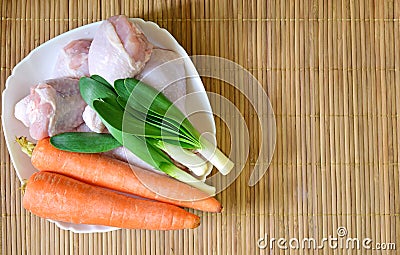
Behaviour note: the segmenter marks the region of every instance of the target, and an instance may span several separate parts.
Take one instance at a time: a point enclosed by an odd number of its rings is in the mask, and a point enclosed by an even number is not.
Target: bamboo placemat
[[[337,228],[346,227],[347,236],[361,239],[369,237],[373,242],[400,243],[400,197],[399,193],[400,125],[400,1],[344,0],[342,1],[264,1],[248,0],[199,1],[179,0],[151,1],[20,1],[2,0],[1,5],[1,89],[14,66],[33,49],[42,43],[70,29],[118,14],[150,20],[169,30],[191,55],[202,54],[224,57],[242,65],[258,79],[269,96],[276,115],[277,135],[276,150],[269,170],[256,186],[248,187],[247,182],[258,153],[258,124],[254,110],[239,92],[227,84],[209,79],[203,79],[207,91],[216,92],[232,101],[242,113],[249,128],[251,144],[249,158],[241,175],[231,186],[216,197],[225,205],[222,214],[199,213],[202,223],[199,229],[173,232],[121,230],[103,234],[76,234],[58,229],[55,225],[26,213],[21,204],[20,183],[10,162],[3,135],[1,139],[1,199],[2,221],[1,241],[2,254],[334,254],[397,254],[393,251],[330,249],[326,243],[325,249],[280,249],[275,241],[273,250],[257,248],[257,241],[261,236],[267,240],[314,238],[318,240],[338,235]],[[221,121],[217,119],[218,143],[228,153],[230,146],[229,132]],[[241,142],[232,145],[241,149]]]

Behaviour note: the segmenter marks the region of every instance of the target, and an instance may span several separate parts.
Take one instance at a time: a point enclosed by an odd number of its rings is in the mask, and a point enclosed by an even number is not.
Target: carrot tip
[[[201,222],[200,217],[197,217],[197,218],[194,224],[193,229],[198,227],[199,226]]]

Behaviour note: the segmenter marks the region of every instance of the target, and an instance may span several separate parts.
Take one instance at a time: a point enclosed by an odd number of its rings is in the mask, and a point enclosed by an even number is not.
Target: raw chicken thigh
[[[92,109],[89,105],[87,105],[84,110],[83,114],[82,115],[84,121],[87,127],[88,128],[92,131],[98,133],[102,133],[105,129],[105,125],[104,125],[96,111]]]
[[[77,132],[92,132],[92,130],[84,123],[82,123],[82,124],[78,126],[75,130]]]
[[[126,16],[121,15],[119,16],[114,16],[103,22],[100,26],[95,35],[89,51],[89,70],[91,75],[97,74],[103,77],[111,84],[117,79],[132,77],[141,71],[146,63],[150,58],[153,46],[147,39],[143,33],[133,22],[129,21]],[[102,123],[97,113],[87,106],[84,112],[83,117],[86,125],[93,131],[98,133],[103,132],[105,127]]]
[[[185,104],[184,97],[186,94],[186,75],[184,61],[179,55],[173,51],[162,49],[153,49],[153,51],[150,59],[147,63],[144,68],[135,78],[155,88],[160,91],[183,112],[185,112]]]
[[[89,56],[88,60],[89,66],[89,73],[92,75],[96,74],[105,78],[111,85],[116,79],[132,77],[139,73],[149,59],[152,51],[153,46],[147,39],[143,33],[133,22],[129,21],[126,16],[121,15],[112,17],[102,23],[95,35],[89,51]]]
[[[81,124],[83,123],[82,114],[86,104],[81,97],[79,90],[79,80],[70,78],[60,78],[42,82],[31,88],[31,93],[15,105],[15,117],[23,122],[29,129],[31,137],[37,140],[63,132],[72,131]]]
[[[79,78],[85,76],[89,76],[88,61],[88,55],[90,46],[92,41],[84,39],[79,39],[81,40],[76,40],[72,41],[65,46],[61,51],[58,57],[53,76],[57,78],[60,77],[74,77]]]

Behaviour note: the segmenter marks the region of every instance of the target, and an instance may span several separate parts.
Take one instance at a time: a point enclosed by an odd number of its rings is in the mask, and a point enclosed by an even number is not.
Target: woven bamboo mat
[[[372,245],[380,242],[400,244],[400,190],[399,172],[400,144],[400,1],[344,0],[342,1],[264,1],[248,0],[199,1],[179,0],[151,1],[35,1],[1,0],[1,90],[14,66],[33,49],[42,43],[68,30],[120,13],[153,21],[170,31],[190,54],[203,54],[224,57],[242,65],[258,79],[269,96],[276,115],[277,139],[275,154],[266,174],[256,186],[249,187],[247,183],[258,153],[258,124],[254,110],[238,91],[226,84],[209,79],[203,79],[206,90],[218,93],[232,101],[243,115],[249,128],[251,144],[249,158],[240,177],[217,197],[225,206],[222,214],[199,213],[202,223],[198,229],[172,232],[122,230],[101,234],[76,234],[58,229],[55,225],[27,213],[21,205],[20,183],[11,164],[3,135],[1,139],[1,201],[2,219],[1,244],[2,254],[396,254],[396,252],[361,249],[329,248],[327,243],[323,249],[280,249],[276,240],[272,249],[256,247],[260,237],[266,242],[280,238],[293,239],[314,238],[319,241],[330,236],[338,237],[337,229],[348,231],[346,236],[361,239],[372,238]],[[229,133],[222,121],[217,118],[218,142],[223,150],[229,152]],[[241,149],[241,142],[232,145]]]

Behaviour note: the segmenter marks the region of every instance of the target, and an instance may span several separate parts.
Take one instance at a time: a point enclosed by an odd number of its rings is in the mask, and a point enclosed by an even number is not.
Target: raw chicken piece
[[[90,130],[90,128],[84,123],[83,123],[77,127],[74,131],[79,132],[92,132],[92,130]]]
[[[102,76],[111,84],[117,79],[132,77],[141,71],[146,62],[149,60],[153,46],[147,39],[141,30],[132,22],[128,20],[126,16],[121,15],[112,17],[107,20],[103,21],[95,35],[89,51],[88,64],[89,62],[89,73],[92,75],[96,74]]]
[[[105,126],[96,112],[88,105],[85,108],[85,109],[82,116],[85,123],[90,130],[97,133],[101,133],[104,131],[105,127]]]
[[[160,91],[184,113],[185,111],[185,104],[184,97],[186,94],[186,75],[184,61],[179,55],[173,51],[162,49],[153,49],[151,57],[143,69],[135,78],[155,88]]]
[[[53,76],[57,78],[60,77],[74,77],[79,78],[85,76],[89,76],[88,61],[88,55],[90,46],[92,41],[84,39],[76,40],[70,42],[63,48],[59,54],[57,62],[55,68]]]
[[[17,103],[15,107],[15,114],[16,118],[23,122],[24,125],[28,127],[30,126],[29,114],[27,114],[27,112],[31,112],[34,109],[31,109],[33,105],[31,102],[33,101],[33,95],[28,95]],[[29,106],[29,110],[28,108]]]
[[[29,129],[31,137],[37,140],[63,132],[72,131],[83,122],[82,114],[86,104],[81,97],[79,90],[79,80],[70,78],[62,78],[58,79],[48,80],[31,88],[31,93],[15,105],[15,117],[23,122]]]

